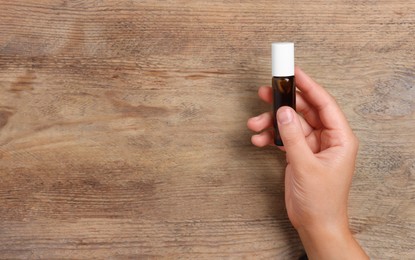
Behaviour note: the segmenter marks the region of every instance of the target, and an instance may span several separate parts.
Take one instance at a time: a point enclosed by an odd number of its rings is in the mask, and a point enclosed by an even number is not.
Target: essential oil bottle
[[[273,114],[274,138],[274,143],[278,146],[284,146],[280,136],[277,123],[276,116],[277,110],[282,106],[291,106],[295,111],[296,101],[296,93],[294,73],[294,43],[288,42],[279,42],[275,43],[272,43],[272,78],[273,100]]]

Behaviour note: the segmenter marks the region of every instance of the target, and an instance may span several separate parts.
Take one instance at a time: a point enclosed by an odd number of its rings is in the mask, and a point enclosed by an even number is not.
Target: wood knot
[[[31,70],[27,70],[23,76],[18,77],[15,81],[11,83],[10,90],[8,91],[13,92],[30,91],[34,89],[33,85],[35,80],[37,77],[35,72]]]
[[[11,110],[10,112],[10,108],[6,107],[0,107],[0,129],[4,127],[8,122],[9,118],[14,114]]]

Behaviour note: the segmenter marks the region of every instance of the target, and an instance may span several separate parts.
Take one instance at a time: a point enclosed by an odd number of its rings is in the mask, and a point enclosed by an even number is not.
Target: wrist
[[[308,225],[297,228],[297,232],[299,233],[300,238],[304,238],[316,240],[320,241],[324,239],[335,239],[340,237],[342,238],[351,236],[351,232],[348,225],[348,222],[341,221],[337,223]]]
[[[348,225],[325,225],[327,226],[302,227],[297,230],[307,253],[309,259],[367,259],[367,257],[356,241],[353,237],[349,228]]]

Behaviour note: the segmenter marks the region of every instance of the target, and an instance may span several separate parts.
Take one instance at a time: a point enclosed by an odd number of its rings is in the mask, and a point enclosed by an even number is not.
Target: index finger
[[[296,85],[301,92],[306,101],[314,107],[317,111],[319,115],[321,122],[326,128],[331,129],[339,129],[337,130],[351,129],[343,113],[334,98],[322,87],[318,84],[312,79],[304,72],[297,66],[295,69],[295,79]]]

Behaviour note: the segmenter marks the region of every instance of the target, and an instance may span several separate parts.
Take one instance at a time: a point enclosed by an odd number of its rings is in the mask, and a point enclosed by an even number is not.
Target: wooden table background
[[[39,1],[1,0],[0,9],[0,259],[126,258],[209,259],[298,259],[304,252],[298,237],[286,216],[283,200],[284,155],[273,148],[258,149],[250,144],[250,132],[246,127],[246,119],[271,108],[257,99],[257,87],[270,84],[270,44],[274,41],[294,41],[296,45],[296,62],[338,99],[361,143],[357,167],[350,198],[351,229],[372,259],[415,259],[415,211],[414,204],[415,182],[415,60],[415,1],[322,1],[172,1]]]

